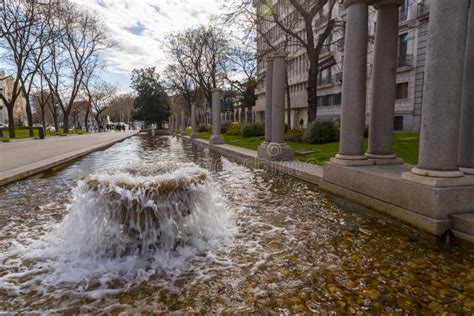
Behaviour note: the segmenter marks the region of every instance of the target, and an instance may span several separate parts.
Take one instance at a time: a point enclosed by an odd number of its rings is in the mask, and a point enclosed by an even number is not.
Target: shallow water
[[[140,135],[115,145],[104,151],[94,153],[56,173],[42,178],[26,180],[0,189],[0,311],[104,312],[156,312],[249,313],[274,312],[284,314],[294,312],[312,313],[330,311],[364,313],[426,311],[464,313],[474,313],[474,253],[461,248],[430,244],[413,229],[402,223],[333,199],[313,186],[285,176],[248,169],[207,150],[171,137]],[[98,177],[109,170],[112,175],[131,166],[154,166],[170,162],[182,162],[193,168],[202,168],[209,178],[202,190],[206,195],[206,206],[193,211],[193,215],[179,229],[183,242],[142,251],[110,254],[108,246],[124,244],[121,237],[108,230],[111,224],[97,214],[97,202],[84,188],[84,177]]]

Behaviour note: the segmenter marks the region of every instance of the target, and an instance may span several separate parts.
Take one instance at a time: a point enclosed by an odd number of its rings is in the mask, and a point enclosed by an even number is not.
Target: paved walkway
[[[0,142],[0,186],[19,180],[44,171],[60,165],[71,160],[76,159],[84,155],[113,144],[138,133],[138,131],[94,133],[83,135],[73,135],[65,137],[48,137],[44,140],[20,140],[8,142]]]

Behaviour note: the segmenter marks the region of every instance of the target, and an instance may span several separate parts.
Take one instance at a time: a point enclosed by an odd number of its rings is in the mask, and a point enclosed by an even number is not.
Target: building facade
[[[394,123],[396,131],[419,132],[421,116],[421,106],[423,98],[424,71],[425,65],[426,45],[428,37],[429,0],[404,0],[399,16],[398,60],[396,92],[396,101]],[[319,59],[320,65],[328,61],[331,66],[319,72],[318,79],[318,118],[339,118],[341,113],[342,83],[342,74],[344,54],[344,32],[341,27],[332,33],[323,49]],[[309,65],[305,49],[295,45],[288,45],[285,50],[289,53],[287,60],[287,67],[290,96],[290,116],[292,128],[302,125],[306,127],[308,121],[307,92],[308,69]],[[256,116],[258,121],[264,121],[265,113],[265,52],[269,50],[266,41],[270,40],[273,46],[281,48],[281,44],[284,40],[284,35],[275,23],[264,23],[263,28],[257,35],[257,56],[262,56],[258,61],[257,77],[260,83],[257,89]],[[377,25],[376,10],[371,7],[369,13],[369,34],[367,80],[367,98],[366,113],[367,119],[369,114],[371,95],[374,44],[375,40],[375,32]],[[323,30],[327,21],[327,9],[320,13],[314,23],[313,28],[316,35]],[[346,17],[346,10],[342,4],[335,4],[332,14],[338,22],[344,22]],[[281,14],[291,16],[292,8],[288,0],[277,0],[274,5],[279,5]],[[253,1],[258,10],[262,10],[262,4],[258,1]],[[295,31],[304,36],[304,30],[296,27]],[[288,124],[288,114],[285,119]],[[286,107],[288,112],[288,101]],[[262,34],[266,34],[265,39]]]
[[[26,101],[23,95],[24,94],[20,94],[15,103],[13,112],[15,125],[18,126],[27,126]],[[13,86],[15,81],[12,77],[6,76],[5,71],[0,69],[0,92],[5,96],[7,100],[10,100],[12,97]],[[8,112],[6,106],[0,98],[0,123],[8,124]]]

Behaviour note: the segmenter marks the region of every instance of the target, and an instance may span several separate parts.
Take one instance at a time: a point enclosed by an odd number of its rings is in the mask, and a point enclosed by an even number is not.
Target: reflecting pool
[[[445,312],[470,314],[474,312],[474,252],[453,246],[433,245],[414,229],[400,222],[335,199],[307,183],[282,175],[246,168],[215,153],[174,137],[141,134],[86,157],[53,174],[16,183],[0,189],[0,311],[35,312],[45,311],[69,313],[105,312],[258,313],[310,313],[332,311],[343,313],[362,313]]]

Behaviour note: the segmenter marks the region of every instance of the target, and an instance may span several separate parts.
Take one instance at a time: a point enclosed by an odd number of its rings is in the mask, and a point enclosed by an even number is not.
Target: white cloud
[[[166,59],[164,55],[164,37],[171,32],[182,30],[197,25],[209,23],[212,16],[221,13],[223,5],[230,0],[74,0],[78,3],[94,10],[102,17],[117,45],[104,56],[107,64],[106,77],[110,80],[118,82],[122,91],[130,90],[123,77],[129,77],[133,68],[157,66],[158,71],[163,70],[166,65]]]

